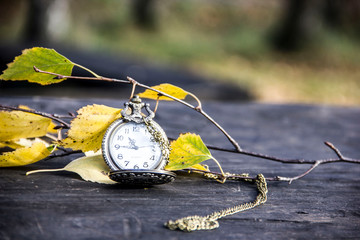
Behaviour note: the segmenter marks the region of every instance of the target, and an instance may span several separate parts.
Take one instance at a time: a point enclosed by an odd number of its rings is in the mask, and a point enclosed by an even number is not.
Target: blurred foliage
[[[285,11],[286,1],[277,0],[263,1],[258,0],[248,1],[234,0],[230,1],[200,0],[152,1],[151,10],[154,15],[154,24],[149,28],[138,27],[134,18],[133,1],[97,0],[68,1],[70,23],[66,32],[56,38],[57,42],[90,50],[126,55],[154,63],[173,64],[220,81],[235,83],[253,93],[257,101],[268,102],[287,102],[322,103],[340,105],[356,105],[360,103],[360,58],[359,33],[346,26],[346,31],[328,26],[319,18],[319,13],[312,10],[312,14],[305,19],[310,27],[311,36],[302,49],[289,53],[276,51],[271,43],[271,38],[278,28]],[[171,79],[161,79],[165,82],[171,83]]]

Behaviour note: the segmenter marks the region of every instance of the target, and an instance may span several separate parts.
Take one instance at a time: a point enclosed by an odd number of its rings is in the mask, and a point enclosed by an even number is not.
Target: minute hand
[[[124,148],[133,149],[137,149],[138,147],[134,145],[130,146],[119,146],[119,148]]]

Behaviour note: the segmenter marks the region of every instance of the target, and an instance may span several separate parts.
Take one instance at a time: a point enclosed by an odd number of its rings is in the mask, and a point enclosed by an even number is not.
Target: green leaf
[[[203,142],[200,136],[195,134],[189,133],[181,134],[178,139],[171,143],[171,151],[169,159],[169,162],[165,168],[167,170],[179,170],[189,168],[206,160],[210,159],[214,159],[206,146]]]
[[[45,169],[30,171],[25,174],[28,175],[35,173],[44,172],[67,171],[73,172],[78,174],[83,180],[87,181],[100,183],[107,184],[115,184],[116,182],[112,180],[107,176],[110,170],[104,161],[101,154],[96,155],[87,156],[76,159],[72,161],[63,168],[57,169]]]
[[[14,61],[8,64],[8,68],[0,75],[0,79],[5,80],[25,80],[43,85],[46,85],[60,82],[66,79],[61,79],[57,78],[52,75],[43,73],[39,73],[34,70],[34,66],[41,70],[58,74],[70,76],[73,68],[75,64],[60,54],[55,51],[54,49],[50,49],[38,47],[23,50],[22,55],[16,57]]]

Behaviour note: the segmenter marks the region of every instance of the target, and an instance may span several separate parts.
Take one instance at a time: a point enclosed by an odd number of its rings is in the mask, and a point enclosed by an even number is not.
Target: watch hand
[[[120,146],[117,148],[127,148],[132,149],[134,147],[132,146]]]
[[[135,144],[136,142],[133,138],[132,140],[129,136],[128,140],[129,138],[130,148],[133,149],[137,150],[138,148]]]

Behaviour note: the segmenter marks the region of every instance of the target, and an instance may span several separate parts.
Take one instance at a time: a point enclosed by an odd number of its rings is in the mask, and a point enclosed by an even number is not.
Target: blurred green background
[[[154,64],[173,66],[214,79],[224,84],[230,83],[248,91],[254,97],[254,101],[277,103],[315,103],[348,106],[354,106],[360,104],[360,1],[354,0],[266,0],[229,0],[225,1],[215,0],[175,0],[171,1],[149,0],[48,0],[2,0],[0,4],[0,39],[2,44],[27,42],[59,44],[78,49],[112,55],[127,55]],[[163,83],[169,81],[162,78]]]

